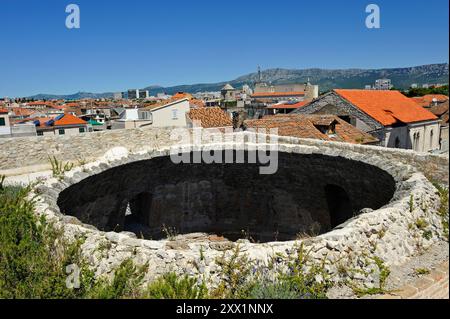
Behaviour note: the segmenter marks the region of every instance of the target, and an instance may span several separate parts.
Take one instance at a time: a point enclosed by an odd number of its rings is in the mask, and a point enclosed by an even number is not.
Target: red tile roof
[[[440,94],[430,94],[420,97],[413,97],[412,99],[421,106],[424,107],[429,107],[434,101],[441,103],[449,100],[448,96]]]
[[[0,108],[0,114],[8,114],[9,113],[7,109],[5,108]]]
[[[173,100],[177,100],[187,98],[189,100],[193,99],[193,96],[191,94],[183,92],[179,92],[172,96],[172,97]]]
[[[392,125],[399,122],[410,123],[438,119],[435,115],[419,106],[418,104],[398,91],[370,90],[350,90],[336,89],[335,92],[355,106],[373,118],[380,123],[386,126]]]
[[[53,103],[40,101],[35,101],[37,102],[28,102],[27,105],[30,106],[46,106],[51,108],[55,108],[55,105]]]
[[[438,104],[439,105],[432,106],[429,110],[438,117],[440,118],[441,122],[441,124],[448,124],[449,122],[449,101],[447,100],[446,102]]]
[[[36,111],[24,108],[13,108],[12,111],[13,115],[19,117],[27,117],[34,113]]]
[[[69,114],[65,114],[63,115],[52,117],[45,117],[29,119],[22,121],[23,123],[28,122],[34,122],[39,121],[39,126],[43,127],[58,126],[64,126],[81,125],[85,125],[89,124],[85,121],[73,115]],[[55,122],[49,125],[47,123],[52,120]]]
[[[449,101],[446,101],[446,102],[438,104],[439,105],[432,106],[429,110],[435,115],[439,117],[448,112],[449,110]]]
[[[205,107],[205,102],[201,100],[197,99],[193,99],[189,101],[190,107],[192,108]]]
[[[219,107],[204,107],[202,108],[197,108],[189,110],[188,117],[193,121],[198,121],[201,127],[206,128],[213,128],[232,127],[233,123],[229,115]]]
[[[87,123],[87,122],[73,115],[69,114],[65,114],[58,120],[56,120],[54,125],[56,126],[75,125],[86,125]]]
[[[262,119],[256,120],[246,120],[243,125],[248,128],[262,128],[269,129],[271,128],[278,129],[278,135],[283,136],[291,136],[301,138],[307,138],[350,143],[357,144],[372,144],[378,142],[376,138],[369,134],[361,131],[338,117],[333,115],[321,115],[290,114],[286,115],[267,116]],[[318,126],[327,127],[335,123],[335,135],[328,135],[320,131]]]

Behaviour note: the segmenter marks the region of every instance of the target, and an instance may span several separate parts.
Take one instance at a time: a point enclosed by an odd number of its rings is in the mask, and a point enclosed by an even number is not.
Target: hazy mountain
[[[41,100],[46,99],[44,100],[56,99],[73,100],[77,100],[85,98],[91,98],[95,99],[102,98],[111,98],[113,97],[113,93],[95,93],[83,92],[79,92],[74,94],[68,95],[62,95],[44,94],[40,94],[32,96],[28,97],[37,100]]]
[[[320,85],[319,86],[321,92],[336,88],[363,88],[367,85],[374,83],[376,79],[383,78],[390,78],[396,88],[406,89],[413,83],[421,84],[428,83],[449,83],[449,63],[443,63],[404,68],[378,69],[339,69],[335,70],[319,69],[304,69],[300,70],[294,69],[270,69],[262,71],[262,80],[276,84],[303,83],[309,79],[311,83]],[[258,79],[257,72],[241,76],[233,80],[217,83],[210,83],[164,87],[154,85],[144,88],[150,91],[151,95],[164,92],[168,94],[172,94],[180,91],[194,93],[205,91],[219,91],[227,82],[236,88],[240,88],[245,84],[253,85]],[[57,95],[41,94],[30,97],[37,99],[52,99],[56,98],[65,99],[96,98],[105,98],[112,97],[113,93],[103,93],[99,94],[93,93],[80,92],[72,95]]]
[[[303,83],[309,79],[311,83],[318,84],[321,92],[336,88],[363,88],[367,85],[373,84],[376,79],[385,78],[391,79],[395,87],[403,89],[409,88],[411,84],[415,83],[419,84],[430,83],[448,83],[449,71],[449,63],[444,63],[405,68],[383,69],[372,70],[360,69],[343,69],[337,70],[315,69],[305,69],[301,70],[289,69],[269,69],[262,72],[262,80],[276,84]],[[186,85],[150,90],[152,94],[163,91],[170,94],[180,91],[195,93],[203,91],[219,91],[227,82],[236,88],[239,88],[245,84],[253,85],[258,79],[258,73],[252,73],[239,77],[232,81],[209,84],[202,84]]]

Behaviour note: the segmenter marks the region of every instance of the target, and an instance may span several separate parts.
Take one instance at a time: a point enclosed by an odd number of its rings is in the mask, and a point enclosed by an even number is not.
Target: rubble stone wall
[[[88,133],[70,137],[51,136],[41,137],[28,137],[0,139],[0,174],[8,176],[17,175],[52,169],[48,157],[53,156],[62,161],[70,161],[75,163],[95,161],[109,150],[115,147],[125,147],[130,153],[156,149],[175,144],[177,142],[170,139],[171,128],[159,128],[147,129],[139,129],[117,130]],[[380,156],[387,161],[411,165],[422,171],[426,176],[448,185],[449,177],[449,157],[447,156],[418,153],[409,150],[393,149],[372,146],[358,145],[285,137],[281,137],[280,141],[284,143],[304,145],[319,147],[324,147],[343,152],[349,151]]]
[[[336,163],[343,163],[347,160],[357,162],[352,167],[362,181],[369,175],[358,173],[358,165],[368,165],[389,175],[395,183],[395,191],[388,203],[374,209],[366,209],[333,230],[316,237],[291,241],[275,241],[263,243],[254,243],[244,239],[237,242],[220,241],[197,233],[160,240],[139,240],[134,233],[103,231],[69,214],[70,204],[63,215],[57,201],[65,191],[90,178],[95,178],[124,165],[141,165],[170,155],[170,147],[158,147],[130,153],[125,149],[107,154],[97,161],[76,168],[60,179],[49,179],[36,188],[37,202],[36,211],[64,228],[64,232],[69,238],[84,237],[83,252],[98,275],[108,275],[124,260],[130,258],[137,264],[149,264],[146,281],[171,270],[181,274],[202,274],[214,281],[219,266],[214,262],[215,258],[231,253],[230,249],[236,245],[252,259],[264,265],[271,255],[292,253],[301,241],[310,254],[311,258],[319,262],[326,258],[326,271],[337,281],[348,279],[362,281],[367,287],[379,285],[380,275],[375,264],[367,260],[367,256],[376,256],[388,265],[399,265],[414,255],[444,238],[442,221],[438,213],[440,199],[436,189],[423,174],[410,164],[419,163],[425,158],[438,164],[445,159],[401,151],[342,144],[282,138],[279,145],[279,152],[295,159],[307,158],[326,159],[330,156]],[[236,151],[249,150],[249,142],[226,146]],[[114,185],[110,185],[111,197],[100,201],[106,205],[115,196]],[[225,146],[224,144],[201,146],[208,150]],[[120,182],[128,183],[127,178],[133,181],[134,176],[120,176]],[[413,227],[421,219],[426,220],[426,227]],[[366,185],[376,193],[377,181]],[[341,264],[347,269],[361,270],[343,274]],[[163,183],[163,188],[159,194],[168,194],[163,190],[169,184]],[[146,170],[143,175],[155,173]],[[106,251],[99,247],[109,247]],[[93,189],[94,194],[100,189]]]

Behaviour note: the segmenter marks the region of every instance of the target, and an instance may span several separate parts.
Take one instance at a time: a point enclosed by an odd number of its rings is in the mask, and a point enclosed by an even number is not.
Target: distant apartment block
[[[377,79],[374,85],[366,85],[365,88],[367,90],[391,90],[394,86],[392,85],[392,81],[389,79]]]
[[[135,89],[132,89],[128,90],[128,99],[132,99],[130,100],[137,99],[146,99],[150,97],[149,92],[148,90],[141,90]]]
[[[393,88],[392,81],[389,79],[379,79],[375,81],[374,89],[377,90],[389,90]]]
[[[148,90],[139,90],[139,98],[142,99],[146,99],[150,97],[149,92]]]
[[[139,97],[139,90],[135,89],[131,89],[127,91],[128,95],[128,99],[138,99]]]

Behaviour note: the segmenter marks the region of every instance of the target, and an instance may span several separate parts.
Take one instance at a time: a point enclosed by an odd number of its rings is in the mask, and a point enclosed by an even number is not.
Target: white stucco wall
[[[79,130],[80,127],[75,127],[71,128],[64,128],[65,132],[65,134],[59,134],[59,129],[61,128],[54,128],[53,130],[45,131],[43,132],[43,136],[50,136],[54,135],[61,136],[75,136],[83,133],[80,133]],[[87,133],[89,132],[89,130],[87,126],[84,127],[85,131],[84,133]]]
[[[152,127],[187,127],[186,114],[190,110],[189,102],[186,100],[181,102],[174,104],[152,111],[153,118],[153,122]],[[176,111],[176,119],[174,116]]]
[[[410,148],[418,152],[427,152],[435,150],[439,150],[440,146],[439,144],[440,134],[440,126],[438,122],[434,121],[432,122],[428,122],[409,124],[409,134]],[[414,146],[414,134],[419,136]]]
[[[4,119],[5,125],[0,126],[0,135],[7,136],[5,135],[10,135],[11,133],[10,123],[8,114],[0,114],[0,118]]]
[[[189,100],[180,100],[179,102],[175,102],[155,109],[128,109],[122,114],[121,119],[113,123],[113,129],[117,129],[122,128],[129,129],[145,127],[187,127],[186,113],[190,110]],[[147,119],[142,119],[142,113],[146,112],[151,113]]]
[[[380,145],[391,148],[395,148],[412,149],[418,152],[428,152],[440,149],[440,124],[436,121],[427,121],[429,122],[411,123],[406,126],[394,127],[386,127],[384,131],[386,136]],[[415,142],[414,137],[415,135],[420,137]],[[398,145],[395,144],[398,138]]]

